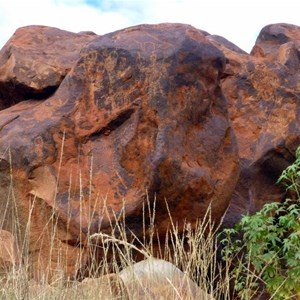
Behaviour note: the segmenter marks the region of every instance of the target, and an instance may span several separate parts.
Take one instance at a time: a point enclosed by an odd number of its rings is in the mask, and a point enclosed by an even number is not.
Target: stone
[[[122,270],[119,275],[127,289],[128,293],[130,299],[141,299],[158,300],[163,299],[190,300],[194,299],[201,300],[213,300],[214,298],[199,288],[199,286],[188,277],[188,275],[179,270],[176,266],[171,263],[161,259],[149,258],[149,259],[138,262]]]
[[[113,273],[107,275],[103,275],[97,278],[86,278],[81,282],[70,287],[64,290],[62,294],[66,297],[74,299],[81,299],[85,298],[92,299],[121,299],[125,300],[129,299],[152,300],[169,299],[194,300],[215,300],[212,296],[205,292],[194,282],[190,278],[171,263],[164,260],[152,258],[148,258],[125,268],[117,274]]]
[[[268,60],[278,59],[278,56],[282,50],[283,47],[284,49],[287,45],[294,44],[296,50],[299,45],[300,36],[299,27],[295,25],[288,24],[282,23],[277,24],[273,24],[265,26],[261,31],[251,52],[251,55],[258,58],[264,58]],[[296,58],[295,62],[298,60]]]
[[[64,296],[70,299],[100,299],[107,300],[116,299],[129,300],[134,298],[129,298],[127,290],[121,278],[117,274],[113,274],[104,275],[98,278],[86,278],[81,282],[69,288],[64,290]]]
[[[263,204],[278,201],[282,201],[286,194],[285,188],[275,183],[283,170],[294,161],[296,148],[300,145],[300,90],[299,55],[300,27],[287,24],[272,24],[262,29],[250,54],[242,53],[222,42],[211,39],[209,40],[224,53],[227,62],[221,82],[222,91],[227,99],[229,115],[237,140],[239,152],[241,173],[228,210],[224,225],[230,227],[240,219],[241,215],[248,213],[253,213],[262,208]]]
[[[5,230],[0,230],[0,269],[4,276],[8,271],[14,267],[16,271],[19,267],[21,262],[20,257],[20,253],[18,245],[16,240],[13,234]]]
[[[51,270],[63,269],[68,276],[73,276],[76,271],[86,263],[87,241],[89,235],[98,232],[111,233],[111,223],[125,215],[126,229],[141,239],[144,233],[142,223],[146,221],[146,228],[150,221],[142,216],[143,208],[156,199],[156,228],[158,235],[163,236],[170,225],[169,212],[181,232],[186,221],[194,226],[199,218],[203,217],[210,204],[215,222],[220,220],[229,203],[239,175],[239,162],[237,144],[228,116],[227,103],[220,86],[220,80],[226,65],[225,55],[208,39],[208,33],[183,24],[137,25],[136,26],[102,36],[87,34],[74,35],[45,27],[29,27],[17,32],[1,51],[0,56],[1,105],[4,109],[0,111],[0,148],[3,184],[1,188],[0,203],[7,203],[7,193],[13,177],[16,212],[23,225],[30,221],[30,237],[29,250],[33,257],[32,266],[37,277],[42,276],[50,260]],[[9,89],[11,79],[19,83],[20,89]],[[44,93],[50,86],[56,88],[50,93]],[[22,71],[22,64],[30,66]],[[63,36],[57,42],[56,34]],[[20,49],[15,53],[8,49]]]
[[[94,36],[89,33],[81,33],[77,34],[45,26],[26,26],[18,29],[12,37],[0,51],[0,100],[2,109],[13,105],[21,101],[31,99],[45,99],[54,93],[79,57],[79,52],[83,46],[93,40]]]

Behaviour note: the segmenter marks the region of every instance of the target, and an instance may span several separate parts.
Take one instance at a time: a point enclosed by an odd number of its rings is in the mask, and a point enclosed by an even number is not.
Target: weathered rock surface
[[[15,238],[10,232],[4,230],[0,230],[0,270],[2,274],[2,272],[6,272],[10,269],[13,268],[18,269],[19,266],[21,262],[20,255],[19,247]]]
[[[282,24],[274,24],[263,28],[250,55],[242,53],[215,39],[210,37],[210,40],[226,55],[227,63],[221,84],[222,90],[228,101],[229,116],[236,136],[239,149],[240,165],[241,171],[240,178],[232,198],[225,224],[229,226],[238,220],[242,213],[258,211],[266,202],[281,201],[285,193],[284,189],[275,183],[283,170],[294,161],[296,148],[300,143],[300,75],[299,71],[300,53],[300,28],[294,25]]]
[[[177,268],[172,263],[158,259],[153,258],[141,261],[121,271],[119,275],[125,286],[130,299],[150,299],[152,300],[167,299],[201,300],[213,300],[214,298],[203,290],[185,274]]]
[[[50,254],[55,269],[58,251],[50,251],[51,227],[47,221],[53,211],[59,228],[56,232],[55,249],[59,249],[64,267],[68,273],[74,272],[80,255],[76,244],[84,246],[86,234],[101,231],[110,232],[110,220],[120,215],[125,208],[127,229],[134,231],[137,236],[142,236],[142,209],[148,194],[151,203],[156,196],[156,219],[158,232],[163,235],[169,224],[169,218],[165,203],[166,199],[174,221],[182,226],[185,219],[192,224],[202,217],[211,202],[215,220],[220,218],[227,207],[238,177],[238,159],[236,143],[228,118],[226,102],[219,85],[225,64],[224,54],[207,40],[207,34],[190,26],[178,24],[162,24],[137,26],[100,37],[80,35],[78,47],[90,39],[94,40],[81,50],[79,58],[64,79],[60,62],[50,73],[56,78],[53,83],[37,79],[39,91],[50,85],[59,87],[54,94],[46,99],[31,98],[14,105],[9,101],[11,106],[0,112],[0,150],[2,154],[2,175],[9,190],[10,160],[13,168],[15,194],[21,220],[27,222],[26,214],[31,211],[31,252],[38,253],[37,264],[41,273],[45,268],[44,262]],[[11,39],[2,51],[2,65],[6,65],[5,61],[7,49],[15,47],[17,37]],[[47,59],[40,45],[30,49],[40,60]],[[29,34],[41,28],[24,28],[27,44],[32,45]],[[49,72],[36,65],[37,78],[46,78]],[[10,86],[11,77],[20,78],[16,74],[2,78],[3,89]],[[20,76],[25,87],[35,88],[30,82],[26,82],[27,76]],[[46,39],[52,45],[51,39],[56,41],[56,35],[49,34]],[[56,30],[43,28],[47,33]],[[8,198],[3,193],[2,203]],[[60,56],[61,51],[56,51],[56,57]]]
[[[84,33],[77,34],[45,26],[29,26],[18,29],[12,37],[2,49],[0,52],[0,104],[2,109],[13,105],[21,101],[29,99],[46,99],[53,94],[79,57],[79,53],[82,47],[95,38],[95,35]]]
[[[0,52],[0,176],[0,205],[11,215],[17,214],[23,227],[30,220],[30,250],[34,255],[33,267],[38,277],[46,268],[50,258],[54,274],[59,263],[63,265],[63,271],[72,274],[88,259],[85,251],[87,235],[100,232],[110,233],[112,221],[125,215],[128,232],[132,231],[139,237],[143,236],[142,211],[148,197],[151,205],[156,197],[156,228],[162,237],[170,224],[165,200],[175,221],[181,229],[185,220],[193,225],[212,203],[213,218],[218,221],[230,204],[225,223],[230,226],[245,212],[258,210],[265,202],[281,200],[285,191],[274,184],[282,170],[292,162],[294,152],[300,141],[299,126],[299,56],[300,27],[284,24],[270,25],[263,29],[252,52],[248,54],[222,37],[214,36],[187,25],[177,24],[162,24],[137,26],[101,36],[85,33],[74,34],[47,27],[34,26],[19,29]],[[10,228],[11,217],[2,217],[4,228]],[[11,186],[12,177],[14,190],[12,195]]]
[[[121,277],[116,274],[112,273],[113,274],[104,275],[98,278],[87,278],[78,284],[66,290],[64,294],[67,298],[72,299],[99,299],[108,300],[115,299],[130,300],[135,298],[129,297],[127,289]]]

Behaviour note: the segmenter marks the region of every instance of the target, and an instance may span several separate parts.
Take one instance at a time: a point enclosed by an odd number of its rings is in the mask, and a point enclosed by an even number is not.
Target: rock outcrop
[[[94,39],[94,34],[82,33],[77,34],[45,26],[30,26],[18,29],[0,53],[0,109],[9,107],[21,101],[36,99],[36,100],[49,98],[54,93],[79,57],[79,53],[82,47]]]
[[[59,225],[56,235],[58,246],[66,260],[66,270],[72,273],[78,255],[76,245],[84,245],[87,234],[101,231],[110,233],[111,221],[125,210],[127,228],[138,236],[143,234],[142,221],[142,210],[147,200],[156,198],[156,217],[158,233],[163,235],[170,224],[166,201],[174,221],[183,226],[185,219],[192,224],[204,215],[207,208],[211,203],[216,220],[222,216],[227,207],[238,177],[238,157],[236,143],[228,118],[226,102],[218,83],[225,65],[225,56],[206,39],[207,34],[190,26],[177,24],[157,25],[142,25],[99,37],[80,35],[78,46],[92,39],[90,43],[81,49],[78,59],[62,81],[59,62],[52,72],[33,66],[33,72],[42,74],[33,78],[44,78],[49,74],[57,79],[50,86],[59,86],[53,95],[44,99],[29,99],[8,107],[0,112],[1,127],[0,138],[2,176],[6,175],[7,183],[12,167],[17,205],[24,221],[29,221],[24,215],[31,211],[31,251],[39,252],[39,265],[41,270],[45,269],[43,262],[47,257],[52,255],[55,270],[56,252],[49,253],[49,227],[47,221],[53,208]],[[12,77],[33,89],[36,84],[26,83],[27,76],[2,76],[1,85],[8,91]],[[18,32],[2,50],[2,56],[15,48],[21,38]],[[63,43],[62,37],[69,34],[51,35],[46,36],[51,45]],[[47,64],[48,60],[41,47],[33,47],[35,52],[42,51],[38,57]],[[48,82],[42,80],[43,84],[36,89],[43,90]],[[12,54],[15,66],[19,66],[16,55]],[[34,28],[23,28],[23,32],[33,32]],[[2,58],[3,70],[8,63]],[[4,202],[8,198],[2,193]],[[40,237],[45,228],[47,233]],[[51,29],[41,29],[51,33]]]
[[[225,225],[230,226],[240,219],[241,214],[248,212],[252,213],[258,210],[266,203],[282,200],[285,194],[284,187],[275,184],[282,171],[295,160],[295,149],[300,145],[300,75],[299,71],[300,55],[300,28],[294,25],[282,24],[268,25],[261,31],[250,55],[229,47],[226,43],[218,40],[212,36],[208,38],[224,53],[227,63],[221,82],[222,90],[228,101],[229,116],[237,139],[239,151],[241,173],[227,215]]]
[[[51,256],[51,268],[55,271],[58,261],[63,264],[63,271],[72,275],[88,258],[85,249],[88,235],[99,232],[110,233],[112,222],[125,216],[128,233],[133,232],[138,238],[145,234],[142,222],[149,222],[142,215],[145,205],[156,206],[155,224],[158,235],[163,236],[170,225],[169,212],[180,231],[186,221],[193,226],[211,204],[213,219],[218,222],[230,203],[225,222],[229,226],[240,218],[241,213],[258,210],[265,202],[281,200],[285,191],[274,184],[282,170],[293,160],[293,154],[300,141],[299,114],[299,27],[284,24],[270,25],[263,29],[252,52],[248,54],[225,39],[183,24],[161,24],[136,26],[102,36],[86,33],[75,34],[52,28],[36,26],[19,29],[0,52],[0,200],[1,205],[9,213],[2,218],[4,230],[11,228],[12,215],[17,215],[23,228],[30,222],[29,250],[33,255],[33,270],[38,276],[45,270]]]

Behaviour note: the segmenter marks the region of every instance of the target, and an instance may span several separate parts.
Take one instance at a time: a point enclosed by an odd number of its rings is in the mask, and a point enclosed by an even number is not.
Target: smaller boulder
[[[113,274],[104,275],[98,278],[87,278],[80,283],[75,287],[68,289],[66,295],[69,299],[73,298],[77,299],[79,296],[81,300],[82,299],[98,299],[105,300],[118,299],[127,300],[132,299],[128,297],[127,290],[121,278],[117,274]]]
[[[171,263],[160,259],[151,258],[139,262],[122,270],[119,275],[127,289],[130,299],[149,299],[154,300],[163,299],[200,300],[213,300],[214,298],[201,289],[197,284],[175,266]]]
[[[54,93],[64,78],[69,72],[80,56],[80,50],[97,36],[89,33],[74,33],[50,27],[33,25],[19,28],[0,51],[0,109],[4,109],[24,100],[33,99],[45,99]]]
[[[4,230],[0,230],[0,273],[7,272],[10,268],[14,267],[18,267],[20,263],[20,256],[18,246],[15,238],[13,234],[8,231]]]

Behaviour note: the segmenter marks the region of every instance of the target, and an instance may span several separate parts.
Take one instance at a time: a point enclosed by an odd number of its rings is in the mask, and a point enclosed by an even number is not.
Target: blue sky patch
[[[103,1],[97,0],[86,0],[86,2],[87,4],[92,6],[97,7],[101,6],[101,2]]]
[[[96,8],[100,8],[105,11],[108,11],[116,9],[120,6],[116,3],[118,1],[108,0],[85,0],[87,5],[88,5],[92,6]]]

